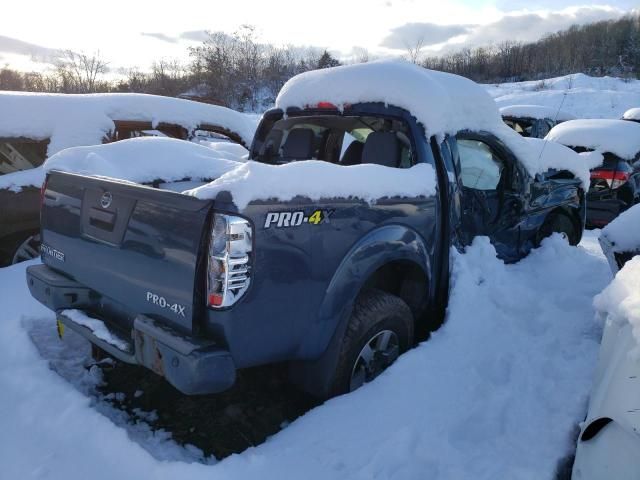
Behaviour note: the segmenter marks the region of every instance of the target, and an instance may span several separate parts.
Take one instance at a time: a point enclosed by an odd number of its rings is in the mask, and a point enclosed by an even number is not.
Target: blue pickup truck
[[[403,185],[393,186],[398,193],[372,201],[349,195],[317,197],[299,185],[299,194],[285,198],[257,193],[245,205],[223,188],[213,196],[169,192],[113,180],[55,171],[49,173],[41,195],[42,263],[26,269],[31,295],[57,313],[59,327],[75,330],[103,351],[124,362],[142,365],[162,376],[184,394],[218,393],[232,386],[238,369],[278,362],[288,362],[291,380],[306,391],[326,397],[351,391],[375,378],[403,352],[441,323],[448,296],[451,248],[463,248],[477,235],[489,236],[504,260],[517,261],[551,232],[560,232],[574,245],[582,238],[585,210],[581,181],[563,168],[534,173],[523,161],[522,152],[536,159],[540,152],[527,153],[522,138],[503,124],[492,100],[472,81],[404,65],[382,63],[325,70],[326,82],[362,71],[366,78],[376,78],[377,69],[401,69],[403,77],[425,78],[424,102],[444,102],[443,112],[466,111],[465,124],[456,131],[452,121],[444,134],[406,106],[378,100],[289,106],[282,102],[264,115],[252,144],[250,165],[255,162],[285,169],[293,163],[328,163],[355,178],[362,171],[360,191],[372,166],[381,173],[427,165],[435,180],[433,195],[402,195]],[[483,117],[474,131],[468,108],[457,104],[474,101]],[[391,88],[385,79],[369,83],[370,90]],[[551,150],[578,157],[573,151],[557,145]],[[441,98],[451,79],[454,84],[448,98]],[[430,81],[442,85],[434,94]]]

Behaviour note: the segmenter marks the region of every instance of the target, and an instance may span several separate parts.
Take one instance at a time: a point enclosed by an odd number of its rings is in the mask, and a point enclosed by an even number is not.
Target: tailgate
[[[205,239],[212,202],[180,194],[122,182],[59,172],[51,172],[46,183],[41,214],[43,261],[52,268],[67,275],[117,304],[121,304],[126,311],[158,319],[185,333],[194,332],[194,320],[204,306],[204,299],[199,299],[198,286],[204,278],[198,256],[201,244]]]

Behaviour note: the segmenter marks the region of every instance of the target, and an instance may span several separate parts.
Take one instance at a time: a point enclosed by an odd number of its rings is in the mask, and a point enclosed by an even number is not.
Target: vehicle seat
[[[297,128],[290,131],[282,147],[282,157],[285,159],[306,160],[312,158],[314,149],[314,141],[315,135],[312,129],[304,128]]]
[[[341,161],[341,165],[349,166],[350,165],[356,165],[361,164],[362,160],[362,155],[364,147],[364,143],[359,141],[355,140],[347,147],[344,153]]]
[[[362,164],[374,164],[391,167],[398,167],[400,162],[401,154],[401,148],[399,140],[394,132],[371,132],[368,136],[364,145],[362,156]]]

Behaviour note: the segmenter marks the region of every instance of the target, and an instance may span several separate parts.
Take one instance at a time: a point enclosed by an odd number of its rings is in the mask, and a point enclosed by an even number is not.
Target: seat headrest
[[[392,167],[398,167],[401,158],[400,149],[400,142],[394,132],[371,132],[368,136],[364,145],[362,156],[362,164],[374,164]]]
[[[315,135],[312,129],[304,128],[297,128],[290,131],[286,139],[282,148],[282,156],[286,158],[303,160],[312,159]]]
[[[361,163],[362,159],[362,154],[365,143],[355,140],[346,148],[342,158],[341,164],[346,166],[353,165],[357,165]]]

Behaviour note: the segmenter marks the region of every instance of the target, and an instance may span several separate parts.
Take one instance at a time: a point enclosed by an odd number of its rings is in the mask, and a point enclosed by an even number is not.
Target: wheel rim
[[[353,367],[350,382],[350,391],[354,391],[365,383],[369,382],[375,378],[390,365],[396,360],[399,354],[399,340],[397,334],[390,330],[384,330],[377,333],[367,341],[357,357]]]
[[[16,250],[12,259],[12,265],[23,261],[30,260],[36,258],[40,256],[40,234],[30,236],[21,243]]]

